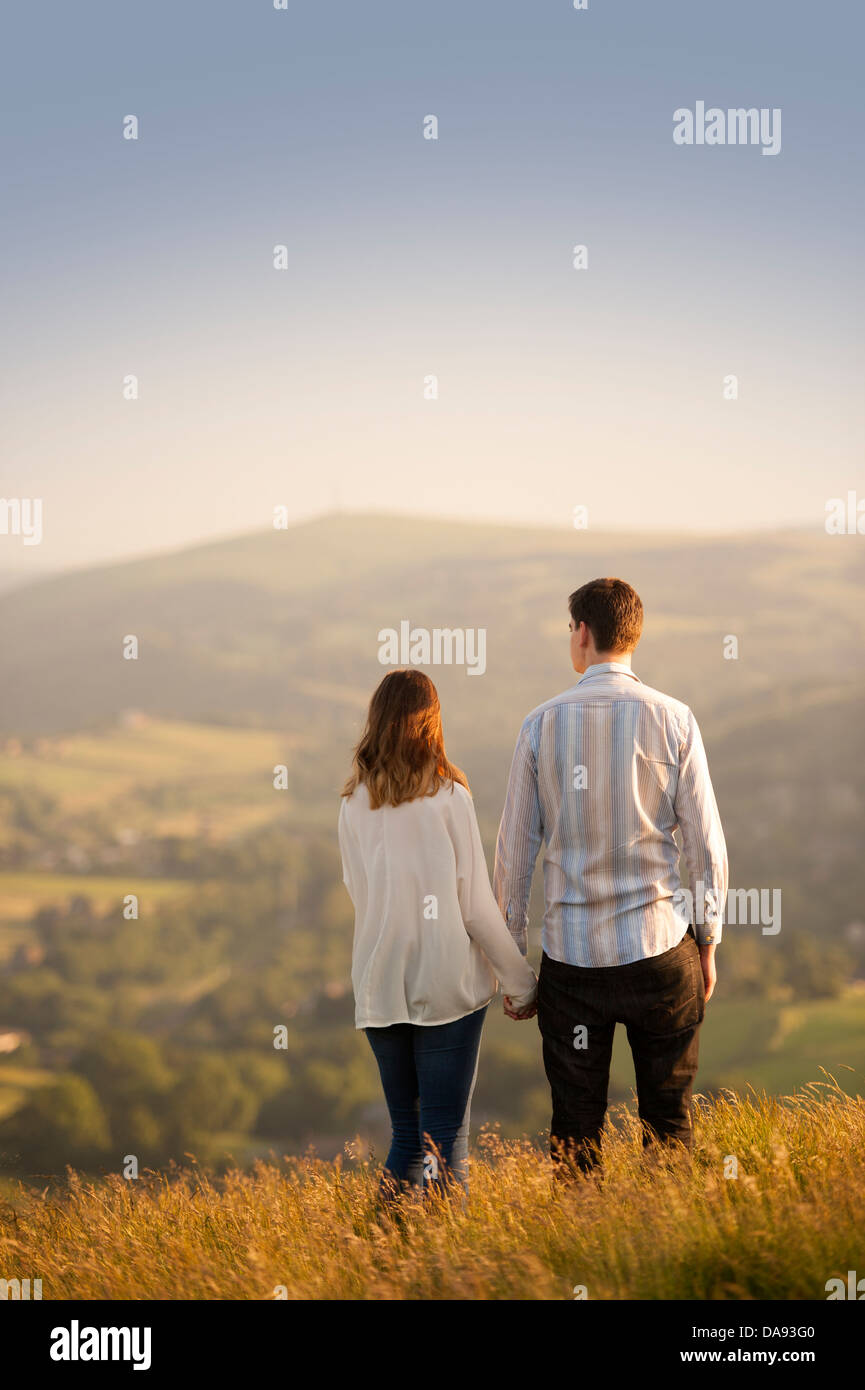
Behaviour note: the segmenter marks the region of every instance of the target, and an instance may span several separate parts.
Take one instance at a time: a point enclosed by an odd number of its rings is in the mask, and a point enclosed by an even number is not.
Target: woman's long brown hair
[[[371,809],[377,809],[383,805],[395,806],[423,795],[434,795],[442,785],[462,784],[468,790],[468,782],[462,771],[447,759],[444,745],[439,698],[433,682],[421,671],[410,669],[391,672],[383,678],[371,699],[366,726],[354,753],[351,773],[341,795],[350,796],[360,782],[366,785]]]

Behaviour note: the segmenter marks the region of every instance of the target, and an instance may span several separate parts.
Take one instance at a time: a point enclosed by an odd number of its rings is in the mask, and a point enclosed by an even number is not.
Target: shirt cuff
[[[528,944],[528,929],[527,914],[525,908],[518,905],[515,900],[511,899],[507,903],[504,915],[506,924],[510,933],[522,955],[526,957]]]
[[[523,994],[517,995],[508,995],[507,997],[517,1010],[521,1010],[530,1006],[536,1002],[537,994],[537,979],[530,990]]]

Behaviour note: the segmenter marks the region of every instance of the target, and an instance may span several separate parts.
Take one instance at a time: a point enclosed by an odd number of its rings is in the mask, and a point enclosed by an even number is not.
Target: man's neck
[[[614,663],[625,666],[631,670],[631,652],[622,653],[608,652],[596,652],[587,657],[586,665],[583,673],[594,666],[610,663]]]

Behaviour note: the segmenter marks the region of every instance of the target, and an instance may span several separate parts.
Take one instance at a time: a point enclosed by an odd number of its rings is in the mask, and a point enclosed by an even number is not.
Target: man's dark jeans
[[[691,926],[679,945],[657,956],[616,967],[585,968],[558,962],[543,954],[538,987],[538,1022],[542,1037],[544,1062],[553,1100],[550,1142],[552,1157],[587,1172],[597,1165],[608,1096],[609,1070],[616,1022],[625,1023],[633,1057],[644,1147],[656,1140],[692,1147],[690,1098],[697,1068],[699,1028],[705,1013],[705,989],[697,943]]]

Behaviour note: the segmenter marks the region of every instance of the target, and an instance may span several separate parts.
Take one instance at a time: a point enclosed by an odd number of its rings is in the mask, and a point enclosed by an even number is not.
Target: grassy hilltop
[[[753,1094],[696,1100],[696,1155],[691,1171],[674,1161],[644,1164],[633,1116],[621,1111],[608,1141],[604,1180],[565,1187],[552,1182],[549,1161],[527,1141],[502,1142],[494,1133],[483,1134],[473,1163],[469,1204],[439,1202],[427,1211],[410,1207],[399,1225],[380,1218],[375,1208],[377,1164],[347,1144],[346,1160],[327,1163],[310,1157],[258,1164],[252,1172],[232,1171],[216,1182],[195,1168],[174,1175],[152,1174],[130,1182],[118,1176],[84,1183],[72,1175],[64,1194],[11,1188],[0,1210],[0,1260],[8,1278],[23,1270],[42,1279],[45,1299],[482,1299],[756,1299],[825,1300],[827,1280],[863,1266],[865,1219],[865,1099],[849,1097],[827,1081],[783,1101]]]

